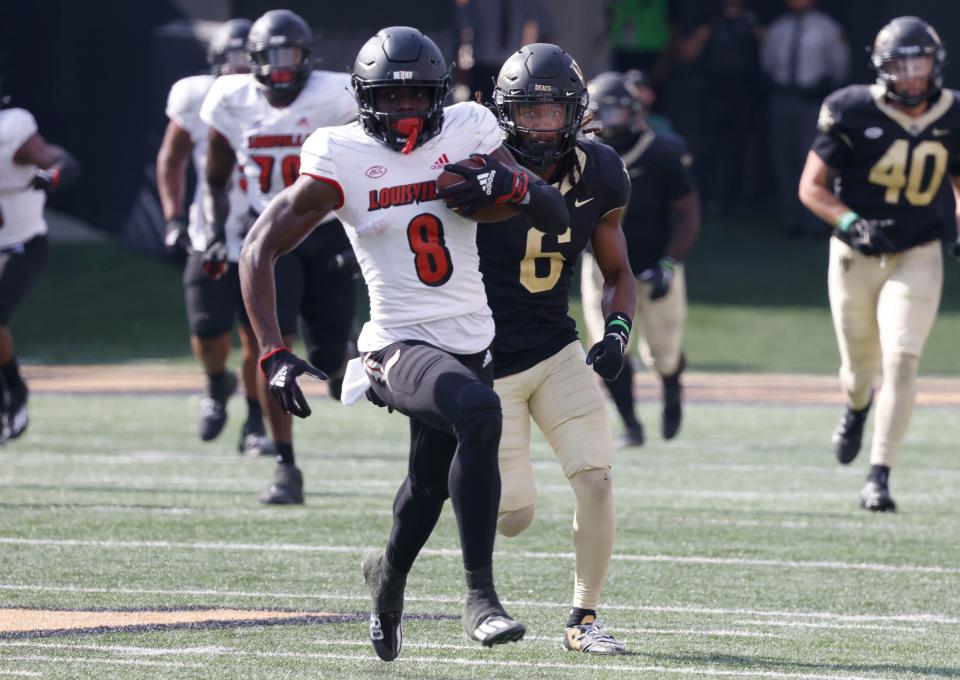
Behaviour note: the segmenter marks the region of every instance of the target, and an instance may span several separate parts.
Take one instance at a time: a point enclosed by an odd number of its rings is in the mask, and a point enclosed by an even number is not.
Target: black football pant
[[[430,535],[441,513],[445,499],[450,497],[457,520],[465,570],[474,570],[491,567],[500,491],[498,452],[502,423],[500,401],[493,389],[492,363],[488,351],[470,355],[454,355],[423,343],[399,342],[365,356],[365,364],[375,393],[386,405],[410,417],[410,448],[408,472],[394,500],[394,521],[387,545],[387,558],[398,571],[407,572]]]

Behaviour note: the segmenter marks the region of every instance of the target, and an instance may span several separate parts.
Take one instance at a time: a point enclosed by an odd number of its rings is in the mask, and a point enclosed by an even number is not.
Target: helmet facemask
[[[278,93],[294,92],[300,90],[310,73],[309,50],[301,45],[279,45],[249,52],[253,67],[253,72],[257,81],[262,87]]]
[[[506,136],[504,143],[522,164],[536,170],[542,170],[556,164],[575,147],[580,127],[589,99],[586,92],[567,91],[558,96],[531,96],[522,91],[506,93],[498,89],[493,96],[500,125]]]
[[[443,103],[450,86],[450,76],[446,73],[441,80],[367,80],[354,76],[353,84],[358,100],[361,123],[368,134],[395,150],[407,154],[439,133],[443,123]],[[378,97],[388,88],[404,88],[425,94],[426,104],[423,110],[389,111],[378,105]]]
[[[884,56],[877,68],[878,81],[885,86],[887,98],[907,106],[916,106],[932,99],[939,93],[942,85],[942,74],[935,56],[918,49],[918,53],[906,55],[900,51]]]

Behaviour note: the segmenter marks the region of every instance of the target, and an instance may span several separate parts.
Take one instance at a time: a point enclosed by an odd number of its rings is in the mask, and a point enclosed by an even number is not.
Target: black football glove
[[[166,226],[164,240],[164,248],[168,255],[175,256],[181,253],[189,251],[190,242],[188,230],[188,226],[181,218],[173,218],[167,221]]]
[[[449,164],[444,167],[445,171],[463,176],[465,181],[447,187],[439,191],[439,195],[445,202],[448,208],[456,210],[467,217],[483,205],[521,205],[528,197],[529,176],[524,172],[514,170],[492,156],[479,154],[472,154],[471,158],[483,161],[483,166],[476,168],[460,164]]]
[[[311,411],[301,390],[296,381],[297,377],[304,374],[310,375],[322,380],[327,380],[326,374],[295,355],[287,348],[280,348],[263,356],[260,360],[260,366],[268,380],[268,389],[283,411],[304,419],[310,415]]]
[[[203,271],[210,279],[217,280],[223,276],[229,268],[228,251],[224,225],[214,225],[207,228],[207,246],[203,254]]]
[[[666,296],[668,293],[672,284],[677,263],[673,258],[665,257],[659,260],[655,266],[645,270],[638,276],[640,280],[651,284],[649,295],[649,300],[657,300]]]
[[[59,184],[60,178],[60,170],[55,166],[47,170],[41,169],[36,169],[30,184],[30,187],[36,190],[41,190],[49,193],[55,190]]]
[[[628,343],[631,326],[631,319],[626,315],[618,312],[610,315],[606,318],[605,334],[602,339],[591,347],[586,357],[586,364],[593,366],[594,371],[607,381],[612,381],[616,379],[623,369],[624,353]]]
[[[863,254],[869,256],[875,256],[896,251],[896,246],[883,229],[896,223],[890,219],[880,220],[858,217],[845,230],[849,237],[851,246]]]

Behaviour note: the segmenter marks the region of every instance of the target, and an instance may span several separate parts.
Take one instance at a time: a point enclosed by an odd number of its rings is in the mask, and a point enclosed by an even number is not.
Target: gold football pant
[[[684,325],[687,313],[687,303],[684,269],[681,263],[675,270],[673,282],[667,295],[656,301],[649,300],[651,284],[641,281],[636,281],[637,307],[633,320],[634,328],[630,338],[637,337],[641,358],[646,366],[662,376],[674,375],[679,367]],[[589,344],[597,342],[604,335],[604,321],[601,305],[603,286],[602,275],[591,254],[584,251],[581,274],[581,294]]]
[[[499,456],[502,489],[498,522],[498,530],[507,537],[519,534],[532,522],[537,491],[530,456],[530,421],[532,417],[552,448],[575,493],[576,505],[573,523],[573,539],[575,551],[575,579],[574,606],[589,609],[597,608],[612,551],[615,520],[612,486],[611,465],[613,447],[604,401],[592,370],[585,363],[585,354],[579,342],[574,341],[555,354],[527,370],[495,381],[494,388],[500,398],[503,417]]]
[[[834,237],[830,243],[828,285],[831,311],[841,357],[840,382],[853,409],[861,409],[869,403],[875,378],[881,371],[882,381],[877,400],[871,452],[871,464],[892,467],[897,449],[907,428],[915,399],[917,366],[938,309],[941,294],[943,265],[940,243],[936,241],[915,247],[904,252],[878,257],[867,257]]]

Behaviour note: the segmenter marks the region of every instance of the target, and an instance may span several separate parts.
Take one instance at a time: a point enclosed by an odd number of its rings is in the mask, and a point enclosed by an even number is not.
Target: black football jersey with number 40
[[[493,346],[494,373],[497,378],[519,373],[547,358],[578,338],[575,322],[568,316],[569,291],[576,260],[591,239],[597,223],[605,214],[626,204],[629,198],[630,182],[620,158],[610,147],[594,140],[582,139],[575,150],[581,171],[572,183],[568,177],[558,187],[565,197],[570,219],[569,227],[559,236],[544,233],[520,214],[503,222],[478,224],[477,235],[481,271],[496,330]]]
[[[900,251],[940,238],[945,227],[942,194],[951,175],[960,175],[960,103],[957,92],[945,89],[921,117],[911,117],[895,108],[884,99],[882,89],[877,86],[855,85],[838,90],[828,97],[821,108],[813,150],[838,173],[835,190],[839,198],[862,217],[870,219],[893,220],[892,224],[882,227]]]

